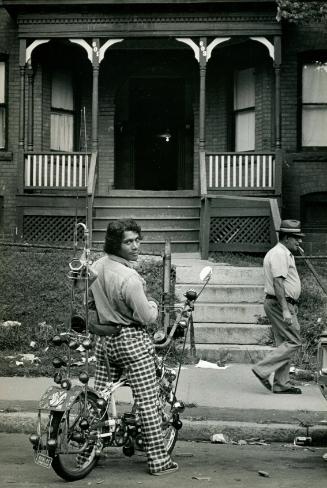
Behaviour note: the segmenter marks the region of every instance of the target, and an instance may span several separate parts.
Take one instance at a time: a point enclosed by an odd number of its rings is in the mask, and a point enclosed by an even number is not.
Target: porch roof
[[[143,5],[166,4],[191,4],[195,5],[200,4],[241,4],[245,5],[252,4],[270,4],[276,6],[276,2],[273,0],[95,0],[61,0],[59,4],[57,0],[0,0],[0,4],[7,8],[13,8],[21,6],[27,7],[32,6],[44,7],[48,6],[69,5],[111,5],[120,5],[124,4]]]
[[[269,0],[223,0],[119,0],[79,0],[44,1],[36,0],[2,0],[2,4],[13,17],[17,19],[19,37],[26,38],[90,38],[119,37],[124,39],[134,37],[160,37],[174,36],[178,37],[205,36],[268,36],[281,35],[281,23],[276,21],[276,2]]]

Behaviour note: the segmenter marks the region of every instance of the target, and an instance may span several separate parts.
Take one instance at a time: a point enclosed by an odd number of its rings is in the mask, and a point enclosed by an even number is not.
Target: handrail
[[[267,152],[216,152],[206,153],[206,163],[208,175],[207,184],[209,190],[215,190],[240,191],[244,190],[259,191],[273,191],[275,188],[275,178],[276,156],[274,152],[269,151]]]
[[[72,191],[86,187],[88,182],[89,164],[91,153],[79,152],[66,153],[66,152],[50,152],[26,152],[24,156],[24,188],[28,188],[46,190],[44,189],[68,190]]]
[[[95,190],[96,176],[97,156],[97,152],[92,152],[91,157],[91,161],[89,171],[88,180],[87,191],[88,195],[93,195]]]
[[[96,173],[97,165],[97,152],[92,152],[91,157],[91,161],[89,169],[87,189],[86,208],[86,220],[89,231],[89,236],[90,246],[92,246],[92,230],[93,232],[92,221],[93,207],[97,177],[97,171]]]
[[[203,197],[207,196],[207,182],[206,163],[206,154],[204,151],[200,151],[200,189],[201,197]]]
[[[277,199],[273,198],[269,198],[269,200],[271,215],[274,229],[276,236],[276,242],[278,242],[279,238],[278,230],[280,227],[281,220]]]

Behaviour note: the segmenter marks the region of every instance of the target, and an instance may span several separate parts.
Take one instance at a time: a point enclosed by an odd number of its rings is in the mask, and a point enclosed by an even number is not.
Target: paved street
[[[289,445],[273,444],[266,446],[213,445],[209,443],[179,442],[175,448],[174,459],[180,464],[180,469],[177,473],[163,477],[154,477],[147,474],[144,456],[124,457],[119,448],[106,451],[98,466],[86,479],[73,483],[74,488],[103,486],[113,488],[130,488],[141,486],[148,488],[175,486],[185,488],[213,486],[220,488],[254,488],[258,487],[279,488],[325,488],[327,480],[327,463],[322,460],[322,454],[327,450],[315,448],[306,449]],[[58,488],[64,486],[64,482],[50,469],[40,468],[34,464],[31,447],[26,434],[0,434],[1,487],[11,486],[21,488]],[[269,477],[260,476],[259,471],[267,472]]]

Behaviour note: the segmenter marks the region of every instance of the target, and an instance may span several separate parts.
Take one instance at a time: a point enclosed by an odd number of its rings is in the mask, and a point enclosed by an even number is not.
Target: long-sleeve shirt
[[[108,323],[108,322],[125,325],[136,323],[147,325],[153,323],[157,319],[158,313],[157,305],[153,302],[147,300],[145,293],[145,282],[141,276],[132,267],[130,262],[118,256],[112,255],[105,255],[93,264],[92,269],[97,275],[97,279],[91,284],[90,293],[94,299],[100,323]]]

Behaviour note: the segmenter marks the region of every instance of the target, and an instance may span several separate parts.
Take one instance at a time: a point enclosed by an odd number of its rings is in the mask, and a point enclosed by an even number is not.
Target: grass
[[[209,260],[216,263],[224,263],[231,266],[248,267],[258,267],[262,266],[264,254],[260,253],[253,253],[225,252],[211,252],[209,255]]]
[[[0,279],[0,322],[15,322],[10,325],[0,327],[0,348],[2,352],[0,359],[0,375],[53,375],[55,370],[52,366],[52,359],[58,355],[58,349],[52,345],[51,338],[58,333],[66,330],[70,319],[71,305],[71,293],[70,280],[66,277],[69,270],[68,263],[74,257],[73,251],[45,250],[3,247],[0,259],[1,274]],[[137,269],[147,282],[147,292],[160,302],[162,286],[162,264],[161,260],[149,258],[148,260],[141,259]],[[24,360],[24,365],[17,365],[15,361],[20,361],[23,354],[33,354],[37,359],[33,362]],[[81,308],[82,295],[77,295],[76,300],[78,312]],[[75,360],[80,360],[79,354],[74,351]],[[93,258],[98,257],[98,252]]]

